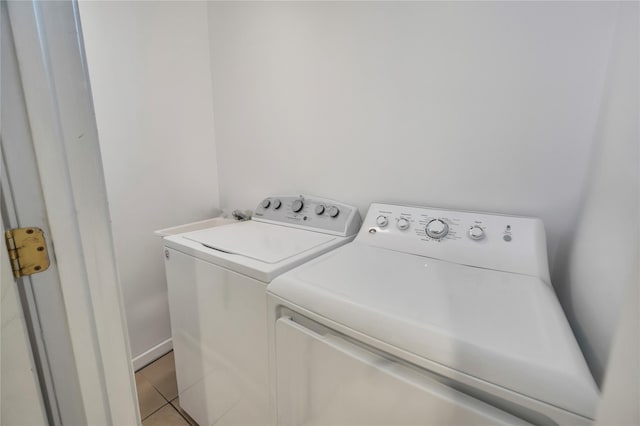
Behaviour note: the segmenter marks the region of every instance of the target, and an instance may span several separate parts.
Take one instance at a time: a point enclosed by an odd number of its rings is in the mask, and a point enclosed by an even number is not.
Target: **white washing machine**
[[[266,286],[273,278],[286,271],[352,240],[358,231],[361,221],[357,208],[336,201],[313,197],[274,197],[266,199],[257,207],[252,220],[163,238],[172,332],[180,406],[201,425],[224,424],[250,425],[271,423],[272,415],[269,408],[268,389]]]
[[[355,241],[280,276],[268,286],[272,395],[277,404],[277,420],[280,425],[384,425],[572,424],[591,424],[600,395],[550,283],[544,229],[539,219],[381,204],[372,204]]]

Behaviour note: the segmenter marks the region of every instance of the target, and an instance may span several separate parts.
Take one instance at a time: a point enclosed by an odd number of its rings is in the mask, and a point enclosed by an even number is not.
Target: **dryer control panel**
[[[348,236],[355,235],[360,228],[361,220],[359,212],[356,207],[332,200],[313,196],[302,195],[298,196],[291,196],[269,197],[262,200],[255,210],[252,220],[283,225],[341,236]]]
[[[361,230],[356,241],[370,245],[470,266],[529,275],[539,277],[550,284],[544,225],[540,219],[535,218],[466,211],[454,211],[435,208],[384,204],[371,204]]]

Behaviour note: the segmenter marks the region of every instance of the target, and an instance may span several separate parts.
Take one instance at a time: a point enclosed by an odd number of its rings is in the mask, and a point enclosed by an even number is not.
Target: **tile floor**
[[[172,351],[138,371],[135,376],[140,412],[143,426],[197,426],[196,422],[191,419],[180,407],[178,397],[174,356]]]

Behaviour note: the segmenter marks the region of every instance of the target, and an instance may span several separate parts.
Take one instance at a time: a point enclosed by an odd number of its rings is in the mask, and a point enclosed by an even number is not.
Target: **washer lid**
[[[200,243],[209,248],[223,252],[242,256],[269,264],[274,264],[329,242],[338,237],[311,231],[296,229],[284,226],[257,222],[251,220],[244,222],[182,234],[183,238]]]
[[[270,292],[295,304],[387,344],[493,384],[587,417],[593,418],[598,399],[598,391],[553,290],[541,280],[534,277],[465,266],[355,243],[351,243],[276,278],[267,288]]]

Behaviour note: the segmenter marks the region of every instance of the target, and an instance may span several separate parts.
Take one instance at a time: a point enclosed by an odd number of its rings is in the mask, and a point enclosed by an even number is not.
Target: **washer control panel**
[[[371,204],[356,241],[389,249],[465,265],[536,276],[550,283],[549,276],[545,233],[542,221],[534,218],[465,211],[455,211],[426,207],[405,206],[385,204]]]
[[[342,236],[348,236],[356,234],[360,228],[361,218],[357,208],[337,201],[311,196],[302,195],[298,196],[267,197],[260,202],[253,215],[253,220],[284,225]]]

